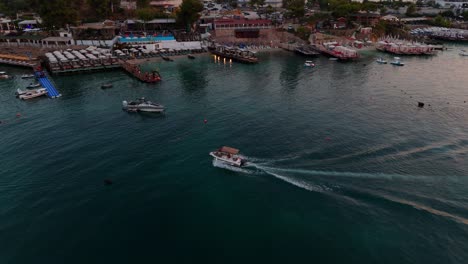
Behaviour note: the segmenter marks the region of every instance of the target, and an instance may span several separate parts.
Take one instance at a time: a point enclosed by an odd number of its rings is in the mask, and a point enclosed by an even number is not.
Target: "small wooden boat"
[[[106,89],[114,87],[113,86],[113,84],[109,83],[101,85],[101,89]]]
[[[20,76],[22,77],[20,78],[25,79],[33,78],[36,76],[33,74],[24,74]]]
[[[29,88],[36,88],[41,87],[41,84],[39,83],[31,83],[26,87]]]
[[[186,56],[190,59],[195,59],[195,56],[191,55],[193,54],[189,54]]]

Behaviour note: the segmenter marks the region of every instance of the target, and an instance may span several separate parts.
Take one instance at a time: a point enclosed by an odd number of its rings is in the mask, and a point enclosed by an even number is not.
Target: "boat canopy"
[[[228,153],[234,155],[238,154],[239,152],[239,150],[237,149],[225,146],[224,146],[218,151]]]

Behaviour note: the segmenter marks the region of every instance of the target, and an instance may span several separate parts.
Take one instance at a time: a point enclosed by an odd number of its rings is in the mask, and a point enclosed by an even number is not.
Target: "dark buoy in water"
[[[111,185],[114,183],[109,179],[105,179],[104,182],[105,185]]]
[[[17,113],[16,116],[17,117],[21,117],[21,113]]]
[[[425,104],[421,102],[418,102],[418,106],[419,108],[423,108]]]

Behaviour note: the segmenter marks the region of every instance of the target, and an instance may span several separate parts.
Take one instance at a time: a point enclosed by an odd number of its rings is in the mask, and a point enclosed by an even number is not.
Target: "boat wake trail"
[[[255,174],[257,173],[253,170],[246,169],[229,165],[225,164],[225,163],[215,159],[213,161],[213,166],[215,167],[224,169],[236,172],[247,174]]]

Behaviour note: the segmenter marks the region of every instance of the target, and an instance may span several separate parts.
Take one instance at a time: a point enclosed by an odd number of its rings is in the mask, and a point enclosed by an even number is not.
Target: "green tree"
[[[200,16],[199,12],[203,11],[203,4],[198,0],[183,0],[182,4],[181,4],[179,9],[176,14],[178,24],[181,25],[185,26],[187,31],[191,31],[191,27],[193,23],[197,21]]]
[[[302,0],[286,0],[285,3],[286,4],[285,6],[289,12],[292,18],[300,18],[304,16],[305,12],[305,2]]]
[[[417,9],[416,4],[412,3],[407,7],[406,14],[408,16],[414,16],[416,13]]]
[[[463,16],[464,20],[468,20],[468,11],[464,11],[461,15]]]
[[[451,22],[443,17],[440,14],[436,16],[432,22],[433,25],[443,27],[451,27]]]
[[[43,23],[46,28],[57,28],[64,27],[68,24],[75,24],[79,19],[79,11],[83,4],[83,1],[77,0],[37,0],[32,2],[32,6],[37,5],[39,9],[37,9],[43,20]]]

